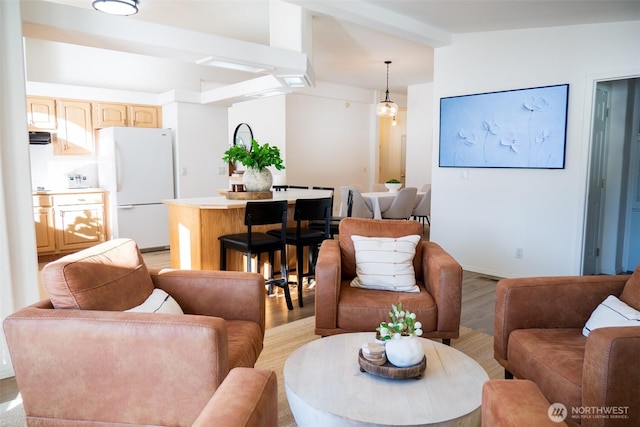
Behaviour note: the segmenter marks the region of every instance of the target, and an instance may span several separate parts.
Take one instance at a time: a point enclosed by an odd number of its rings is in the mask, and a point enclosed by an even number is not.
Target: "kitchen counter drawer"
[[[96,204],[100,204],[104,203],[103,194],[101,193],[89,193],[87,194],[76,194],[56,195],[54,199],[56,206],[77,205]]]

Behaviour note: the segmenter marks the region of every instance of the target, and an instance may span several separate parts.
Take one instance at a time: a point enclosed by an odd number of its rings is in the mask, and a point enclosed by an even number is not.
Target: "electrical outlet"
[[[219,167],[218,168],[218,175],[224,175],[228,174],[228,167],[226,166],[221,166]]]
[[[518,259],[523,259],[523,248],[516,248],[515,253],[515,258]]]

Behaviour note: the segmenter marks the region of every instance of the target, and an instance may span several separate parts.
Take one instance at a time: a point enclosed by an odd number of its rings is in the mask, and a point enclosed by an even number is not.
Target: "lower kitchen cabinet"
[[[94,193],[66,194],[57,194],[49,196],[34,196],[34,217],[36,221],[36,238],[38,249],[38,255],[71,253],[94,245],[106,240],[105,223],[105,207],[104,192]]]
[[[52,196],[34,196],[34,218],[37,250],[38,254],[45,253],[52,253],[56,251],[55,235],[54,212],[52,205]]]

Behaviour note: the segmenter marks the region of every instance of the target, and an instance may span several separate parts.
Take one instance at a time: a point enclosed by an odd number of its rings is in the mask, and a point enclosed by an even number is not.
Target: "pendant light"
[[[376,112],[377,116],[382,117],[395,117],[398,111],[398,106],[394,102],[389,99],[389,65],[393,62],[389,61],[384,62],[387,66],[387,82],[385,96],[385,100],[377,104],[376,108]]]
[[[136,14],[138,11],[138,0],[93,0],[92,5],[96,10],[107,13],[115,15],[127,16]]]

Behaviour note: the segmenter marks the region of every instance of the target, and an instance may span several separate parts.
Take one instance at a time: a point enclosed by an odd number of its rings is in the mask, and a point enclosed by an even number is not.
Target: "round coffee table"
[[[386,379],[360,370],[357,353],[363,344],[374,340],[374,333],[351,333],[331,336],[310,342],[293,352],[285,362],[284,371],[284,381],[287,398],[298,426],[383,426],[387,425],[400,426],[480,426],[480,413],[482,386],[488,379],[487,373],[477,362],[458,350],[431,340],[420,339],[423,344],[427,360],[426,372],[418,379]]]

